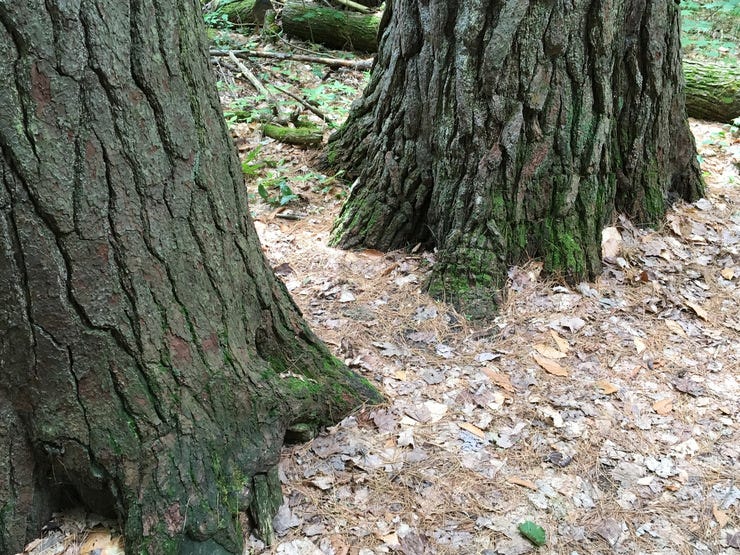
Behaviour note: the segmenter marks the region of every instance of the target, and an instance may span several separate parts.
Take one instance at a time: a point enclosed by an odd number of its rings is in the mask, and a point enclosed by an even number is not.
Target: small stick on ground
[[[232,61],[236,64],[242,74],[252,85],[256,90],[266,98],[274,114],[279,121],[284,120],[280,115],[277,102],[272,94],[268,90],[243,62],[239,61],[232,50],[227,53]]]
[[[351,60],[296,54],[281,52],[266,52],[247,50],[232,50],[226,51],[213,49],[209,51],[211,56],[223,56],[245,58],[262,58],[300,61],[323,64],[333,68],[345,67],[353,69],[366,70],[372,68],[373,59]]]
[[[351,0],[335,0],[336,2],[352,9],[358,11],[362,13],[371,13],[373,10],[363,5],[358,3]]]
[[[297,101],[302,104],[305,108],[313,113],[324,121],[330,123],[334,121],[328,116],[315,107],[313,106],[303,99],[289,91],[277,85],[273,84],[272,87],[296,100]]]

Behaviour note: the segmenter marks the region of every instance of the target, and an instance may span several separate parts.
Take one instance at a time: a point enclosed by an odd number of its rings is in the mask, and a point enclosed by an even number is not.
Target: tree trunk
[[[600,271],[600,233],[617,208],[641,223],[658,223],[671,198],[695,199],[702,193],[702,184],[685,112],[678,37],[679,11],[673,0],[614,2],[599,0],[532,2],[525,0],[455,2],[408,0],[390,0],[381,23],[379,52],[369,85],[353,109],[344,127],[330,139],[326,160],[357,178],[335,228],[334,241],[343,247],[401,248],[419,243],[439,249],[429,288],[432,293],[460,303],[471,316],[489,314],[511,265],[531,257],[542,257],[548,270],[575,280],[592,277]]]
[[[683,67],[686,80],[686,106],[688,115],[694,118],[722,122],[729,122],[740,116],[740,66],[703,62],[692,60],[684,60]]]
[[[266,536],[280,497],[275,468],[286,429],[320,426],[337,420],[365,399],[378,400],[377,392],[337,361],[308,329],[287,292],[267,266],[250,219],[242,175],[226,129],[208,62],[198,2],[101,0],[85,4],[32,1],[0,5],[0,407],[0,553],[15,553],[61,503],[81,503],[98,512],[118,514],[124,524],[127,553],[237,553],[244,538],[235,516],[249,507]]]

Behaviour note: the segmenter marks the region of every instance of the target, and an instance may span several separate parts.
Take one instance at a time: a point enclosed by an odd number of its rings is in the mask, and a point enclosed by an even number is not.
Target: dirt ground
[[[288,146],[261,137],[255,124],[237,124],[234,136],[244,157],[259,145],[259,160],[276,161],[297,199],[278,209],[261,201],[256,183],[274,170],[262,165],[248,181],[253,217],[267,257],[290,291],[312,327],[348,365],[375,383],[388,400],[384,405],[362,409],[309,443],[285,448],[280,468],[286,502],[275,519],[278,543],[268,548],[252,535],[244,552],[312,555],[435,554],[692,554],[737,554],[740,547],[740,384],[737,371],[740,359],[740,176],[731,161],[740,159],[740,140],[720,125],[692,122],[709,188],[706,199],[672,209],[662,230],[645,230],[620,217],[605,234],[603,275],[595,282],[573,287],[542,277],[537,261],[512,269],[499,317],[473,326],[451,307],[427,297],[421,289],[435,253],[341,251],[326,246],[346,186],[316,170],[317,151]],[[538,548],[519,531],[521,524],[537,542],[537,525],[543,529],[546,543]],[[362,75],[342,72],[346,84],[361,83]]]

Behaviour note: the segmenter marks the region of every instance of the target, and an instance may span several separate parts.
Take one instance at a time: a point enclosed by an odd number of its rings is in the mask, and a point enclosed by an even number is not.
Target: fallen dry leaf
[[[687,337],[685,332],[678,322],[671,320],[665,320],[666,326],[674,333],[682,337]]]
[[[532,356],[535,361],[539,365],[547,372],[553,375],[564,377],[568,377],[568,371],[564,368],[558,363],[556,361],[533,354]]]
[[[690,302],[686,302],[686,305],[690,308],[701,318],[706,321],[710,320],[709,319],[709,315],[707,311],[700,305],[696,303]]]
[[[492,369],[485,367],[482,370],[485,375],[489,377],[494,384],[509,392],[514,393],[515,390],[512,384],[508,375],[502,373]]]
[[[553,359],[557,359],[566,357],[567,355],[559,350],[544,344],[539,343],[534,345],[534,349],[538,351],[542,355],[548,358]]]
[[[482,439],[485,438],[485,432],[476,426],[466,422],[458,422],[458,426],[463,429]]]
[[[604,380],[596,382],[597,389],[598,387],[601,393],[608,395],[615,393],[620,389],[612,384]]]
[[[652,407],[655,412],[660,415],[665,415],[669,414],[672,410],[672,398],[663,398],[653,403]]]
[[[515,477],[508,477],[506,482],[516,485],[522,486],[535,491],[539,488],[531,481]]]
[[[734,268],[724,268],[724,269],[720,271],[720,275],[725,279],[729,281],[730,280],[731,280],[735,277],[735,273]]]
[[[636,349],[637,354],[641,354],[645,351],[647,347],[645,343],[642,339],[637,338],[633,338],[633,342]]]
[[[608,227],[603,229],[602,234],[602,240],[601,244],[602,250],[602,259],[603,259],[609,262],[613,262],[621,252],[623,243],[623,238],[616,227]]]
[[[557,345],[559,350],[564,353],[568,353],[570,347],[568,341],[562,337],[554,330],[550,330],[550,335]]]
[[[124,551],[120,542],[120,538],[113,538],[109,530],[105,529],[93,529],[87,536],[80,548],[79,555],[123,555]]]
[[[726,511],[719,509],[716,504],[714,504],[712,510],[713,515],[717,522],[720,528],[724,528],[729,522],[729,518]]]

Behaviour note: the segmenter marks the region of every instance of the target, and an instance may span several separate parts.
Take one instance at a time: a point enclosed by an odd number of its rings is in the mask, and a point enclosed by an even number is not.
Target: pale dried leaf
[[[341,303],[346,303],[351,302],[356,300],[355,296],[351,291],[347,290],[342,290],[342,291],[338,300]]]
[[[642,354],[647,348],[646,344],[645,343],[642,339],[637,338],[633,338],[633,341],[637,354]]]
[[[311,483],[321,490],[327,490],[332,488],[334,483],[334,476],[320,475],[322,476],[318,476],[311,480]]]
[[[541,343],[537,343],[532,347],[545,357],[552,359],[558,359],[563,358],[567,356],[566,354],[554,348],[547,345]]]
[[[550,334],[553,339],[557,345],[559,350],[564,353],[568,353],[570,347],[568,341],[562,337],[554,330],[550,330]]]
[[[80,547],[80,555],[123,555],[124,553],[121,543],[120,538],[113,538],[110,531],[106,529],[93,529],[87,536]]]
[[[568,377],[568,371],[558,363],[556,361],[533,354],[532,356],[535,361],[540,366],[547,372],[553,375],[563,377]]]
[[[509,376],[493,369],[485,367],[482,370],[484,374],[490,378],[493,383],[506,391],[513,393],[516,392],[510,380]]]
[[[608,227],[603,229],[601,245],[602,249],[602,259],[612,263],[619,255],[622,249],[623,243],[623,238],[616,227]]]
[[[665,415],[669,414],[672,410],[672,398],[663,398],[653,403],[652,407],[655,412],[660,415]]]
[[[485,432],[476,426],[467,422],[458,422],[458,426],[463,429],[482,439],[485,438]]]
[[[700,305],[696,303],[686,301],[686,305],[690,308],[701,318],[706,321],[710,320],[709,319],[709,315],[707,311]]]
[[[673,320],[665,320],[666,326],[674,333],[682,337],[687,337],[686,333],[681,325],[677,322]]]
[[[532,482],[528,480],[512,476],[507,478],[507,482],[512,484],[521,486],[532,490],[537,492],[537,485]]]
[[[728,523],[730,519],[726,511],[720,510],[716,504],[712,507],[712,513],[720,528],[724,528]]]
[[[599,387],[601,394],[609,395],[618,392],[619,388],[611,383],[604,380],[601,380],[595,383],[598,389]]]

